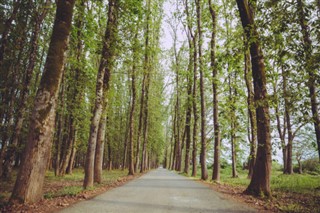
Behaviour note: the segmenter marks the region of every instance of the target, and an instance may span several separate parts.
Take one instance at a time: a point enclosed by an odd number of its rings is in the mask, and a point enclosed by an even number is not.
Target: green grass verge
[[[271,190],[273,191],[290,192],[306,194],[320,195],[320,175],[300,174],[286,175],[279,171],[277,167],[272,170],[271,181]],[[238,178],[231,178],[232,171],[230,166],[227,167],[221,170],[221,183],[223,183],[234,186],[243,186],[245,187],[249,185],[250,181],[247,177],[248,170],[237,169],[238,173]],[[208,169],[208,180],[211,180],[212,173],[212,169]],[[201,168],[198,168],[197,173],[197,178],[201,178]]]
[[[45,178],[45,184],[52,185],[51,187],[57,186],[56,190],[49,191],[44,194],[44,198],[48,199],[57,197],[70,196],[74,196],[84,191],[82,186],[82,182],[84,178],[84,173],[83,169],[74,169],[73,174],[62,176],[64,177],[55,176],[53,171],[47,171]],[[120,178],[127,176],[128,172],[127,170],[115,170],[109,171],[103,170],[103,182],[100,184],[95,184],[94,187],[87,189],[87,191],[93,190],[102,186],[114,183]],[[16,171],[12,180],[8,182],[4,181],[0,181],[0,206],[5,204],[8,200],[11,194],[16,176]],[[64,186],[63,187],[63,183],[67,183],[66,182],[70,183]]]

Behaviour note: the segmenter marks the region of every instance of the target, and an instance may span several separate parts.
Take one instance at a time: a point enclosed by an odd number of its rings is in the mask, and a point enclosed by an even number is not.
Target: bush
[[[313,159],[309,159],[302,162],[302,164],[303,172],[315,174],[320,174],[320,164],[318,159],[314,158]]]

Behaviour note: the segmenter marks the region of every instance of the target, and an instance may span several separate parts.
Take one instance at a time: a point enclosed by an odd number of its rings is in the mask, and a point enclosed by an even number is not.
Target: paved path
[[[120,187],[113,189],[90,200],[81,202],[63,210],[60,212],[67,213],[94,213],[98,212],[131,213],[161,213],[174,212],[189,213],[220,212],[226,213],[227,212],[255,212],[255,210],[241,204],[228,200],[222,195],[214,191],[205,185],[167,170],[159,168],[159,169],[152,171],[147,174]]]

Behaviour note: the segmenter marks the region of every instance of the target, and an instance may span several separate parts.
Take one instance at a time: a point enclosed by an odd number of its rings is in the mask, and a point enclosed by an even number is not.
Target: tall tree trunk
[[[134,165],[134,118],[135,110],[136,94],[135,75],[137,67],[136,68],[137,55],[138,49],[137,51],[138,46],[137,35],[138,37],[138,32],[136,32],[134,40],[133,53],[133,64],[131,74],[131,86],[132,96],[130,113],[129,124],[129,164],[128,169],[129,167],[129,171],[128,175],[134,175],[135,170]]]
[[[143,81],[145,81],[145,101],[140,103],[144,105],[143,108],[143,141],[141,161],[140,169],[140,173],[144,172],[146,168],[146,156],[147,152],[146,150],[147,146],[148,126],[148,101],[150,81],[150,52],[151,54],[149,40],[150,28],[149,24],[150,20],[151,8],[151,0],[147,0],[146,5],[147,3],[147,14],[145,30],[145,43],[144,64],[144,77]]]
[[[192,171],[192,176],[195,177],[197,173],[197,149],[198,129],[198,120],[197,101],[197,57],[196,42],[196,38],[194,35],[193,40],[193,48],[194,46],[193,53],[193,95],[192,93],[193,100],[193,104],[192,102],[193,108],[193,113],[194,119],[193,128],[192,149],[192,166],[193,164]]]
[[[85,176],[83,186],[85,189],[93,186],[94,178],[94,162],[97,137],[98,130],[103,108],[102,104],[105,96],[103,95],[106,86],[107,86],[106,82],[110,78],[109,67],[115,53],[116,38],[117,28],[118,4],[118,0],[109,0],[108,18],[103,45],[102,55],[97,77],[96,91],[96,95],[94,111],[93,116],[91,120],[90,133],[88,144],[86,159],[85,172]]]
[[[198,120],[197,107],[197,51],[196,44],[197,42],[196,33],[193,33],[192,24],[192,18],[190,15],[189,11],[188,0],[184,0],[185,9],[187,17],[188,37],[190,51],[192,51],[193,55],[193,59],[191,59],[191,54],[189,60],[192,61],[193,69],[193,75],[192,96],[192,107],[194,119],[193,126],[192,147],[192,176],[195,177],[197,172],[197,133],[197,124]]]
[[[307,21],[305,17],[305,13],[304,10],[305,8],[303,0],[297,0],[297,7],[299,19],[300,26],[302,31],[303,37],[304,52],[305,68],[308,74],[308,80],[307,85],[309,89],[309,94],[310,98],[312,115],[315,131],[318,149],[319,160],[320,162],[320,127],[319,104],[317,98],[316,87],[317,83],[316,82],[316,74],[317,70],[314,68],[313,63],[312,46],[312,42],[310,38],[310,33],[308,29]],[[319,3],[318,6],[319,8]]]
[[[202,18],[201,11],[201,0],[194,0],[196,1],[197,21],[197,27],[199,36],[198,45],[198,49],[199,59],[198,57],[199,62],[200,80],[200,93],[201,113],[201,151],[200,155],[201,171],[201,179],[203,180],[207,180],[208,176],[207,168],[206,163],[206,113],[205,100],[204,81],[204,77],[202,53],[202,46],[203,40],[202,35],[201,16]]]
[[[271,164],[271,147],[270,126],[269,107],[267,97],[266,81],[265,66],[259,40],[259,36],[254,21],[254,17],[251,8],[249,7],[248,0],[236,0],[239,9],[242,25],[247,37],[248,41],[250,41],[250,49],[254,90],[254,94],[256,106],[257,130],[258,147],[257,152],[257,157],[253,172],[252,178],[246,192],[252,194],[259,196],[265,196],[269,197],[271,194],[270,186]]]
[[[75,142],[75,140],[72,148],[72,151],[68,166],[66,172],[66,174],[72,174],[72,173],[74,166],[75,162],[76,152],[77,151]]]
[[[56,17],[54,22],[52,35],[45,66],[40,85],[35,98],[34,109],[32,114],[28,137],[28,142],[26,145],[22,162],[10,200],[12,202],[32,203],[38,201],[42,196],[42,191],[46,168],[48,162],[48,158],[52,142],[52,136],[55,120],[55,116],[57,97],[60,84],[63,72],[64,54],[68,45],[68,40],[71,28],[72,14],[75,1],[73,0],[67,0],[63,1],[59,0],[57,3]]]
[[[188,73],[187,81],[188,86],[187,91],[187,101],[186,120],[185,126],[186,142],[185,162],[184,170],[184,173],[189,174],[190,156],[191,135],[191,120],[192,106],[192,102],[191,98],[192,94],[192,54],[192,48],[190,48],[189,58]]]
[[[143,128],[144,124],[143,126],[144,103],[145,91],[146,78],[146,74],[144,71],[143,78],[141,89],[140,107],[139,119],[139,123],[137,137],[136,155],[135,166],[135,174],[138,170],[138,169],[140,162],[140,149],[141,139],[141,135]]]
[[[286,129],[286,116],[283,116],[283,123],[284,127],[282,132],[280,117],[279,104],[278,97],[276,97],[277,102],[275,107],[275,111],[277,124],[277,128],[280,140],[282,153],[283,161],[283,173],[287,172],[286,171],[287,161],[287,154],[285,141]],[[274,94],[278,94],[275,83],[273,85],[273,90]]]
[[[109,170],[109,171],[113,169],[112,164],[113,166],[112,157],[112,150],[110,141],[111,140],[107,141],[108,151],[108,161],[107,170]],[[108,123],[108,118],[107,121]]]
[[[286,156],[285,154],[286,159],[286,163],[285,170],[284,170],[286,174],[293,174],[292,159],[292,144],[293,140],[292,127],[290,114],[289,109],[290,108],[289,97],[287,89],[287,73],[285,73],[284,69],[282,66],[283,90],[283,95],[284,99],[286,123],[286,127],[288,131],[288,142],[286,148],[285,146]]]
[[[175,105],[174,112],[173,127],[173,151],[172,160],[171,169],[173,170],[175,169],[176,161],[176,153],[177,145],[177,141],[176,137],[177,137],[176,129],[177,125],[176,127],[177,114],[176,107]]]
[[[143,137],[142,158],[140,172],[141,173],[145,172],[146,168],[147,160],[147,151],[148,133],[148,112],[149,114],[148,107],[149,92],[150,82],[150,71],[149,69],[146,78],[147,78],[146,83],[146,87],[144,112],[144,122]]]
[[[176,149],[175,158],[176,156],[175,163],[175,169],[176,171],[180,171],[181,169],[181,152],[180,133],[180,105],[179,81],[179,77],[178,68],[179,70],[178,60],[179,60],[175,48],[175,53],[176,67],[177,71],[176,69],[176,105],[175,104],[176,110],[176,119],[175,126],[176,124],[175,133],[175,139]]]
[[[105,101],[103,105],[103,111],[99,125],[99,129],[98,130],[96,146],[94,164],[94,182],[99,183],[99,184],[102,182],[103,158],[104,149],[105,137],[106,122],[107,106],[107,102]]]
[[[68,156],[66,164],[66,168],[65,171],[67,175],[72,173],[74,159],[76,152],[77,133],[77,129],[79,125],[78,116],[75,107],[81,105],[81,103],[84,99],[84,87],[82,82],[84,78],[83,64],[79,63],[81,64],[77,64],[73,67],[74,73],[73,95],[72,100],[73,98],[70,108],[70,128],[68,148]],[[83,15],[85,12],[85,5],[88,0],[80,0],[80,2],[77,6],[78,15],[77,16],[75,22],[76,35],[75,40],[76,47],[75,56],[78,62],[81,62],[83,58],[83,30],[84,24]]]
[[[257,124],[254,105],[254,93],[252,83],[250,60],[249,44],[245,39],[245,55],[244,53],[245,59],[245,63],[244,76],[246,84],[248,96],[247,97],[248,112],[249,116],[250,124],[250,132],[249,137],[251,136],[250,140],[249,138],[250,144],[250,150],[248,166],[248,170],[249,170],[248,174],[248,178],[251,179],[253,172],[254,165],[256,160],[257,139]]]
[[[215,181],[219,182],[220,180],[220,145],[221,147],[220,140],[219,115],[218,108],[218,93],[217,88],[218,90],[217,66],[215,60],[215,47],[216,39],[215,41],[216,33],[216,14],[215,7],[216,6],[212,5],[211,0],[208,0],[209,4],[209,8],[211,16],[212,22],[212,30],[210,47],[211,51],[210,60],[211,58],[211,64],[210,64],[212,71],[212,78],[213,100],[213,111],[214,133],[214,160],[213,167],[212,180]]]
[[[229,73],[228,79],[229,89],[229,95],[230,121],[230,125],[231,129],[230,133],[231,143],[231,148],[232,166],[232,177],[234,178],[238,177],[237,171],[236,168],[236,127],[236,107],[235,98],[236,94],[234,93],[233,92],[232,84],[231,83],[232,73],[227,72]],[[229,68],[229,63],[228,66]]]
[[[128,119],[125,119],[126,124],[124,138],[124,143],[122,159],[122,169],[123,171],[126,167],[127,169],[127,163],[128,145],[129,141],[128,140],[128,134],[130,134],[129,129],[130,128],[128,123],[129,121],[129,116]],[[119,128],[120,126],[119,132],[120,132],[122,128],[122,124],[121,124],[120,124]],[[128,105],[129,107],[129,109],[131,105],[130,101]],[[127,111],[130,113],[130,110]],[[122,123],[122,119],[121,118],[121,123]],[[119,114],[121,114],[120,111]]]

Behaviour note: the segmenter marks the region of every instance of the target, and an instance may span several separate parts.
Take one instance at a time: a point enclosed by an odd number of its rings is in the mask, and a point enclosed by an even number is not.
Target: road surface
[[[183,176],[179,175],[174,172],[159,168],[148,173],[139,178],[132,181],[120,187],[113,189],[90,200],[80,202],[61,211],[61,213],[100,213],[104,212],[121,213],[170,213],[177,212],[186,213],[188,212],[193,213],[220,212],[225,213],[230,212],[234,213],[239,212],[256,212],[255,210],[243,205],[227,199],[221,194],[214,191],[207,186]]]

